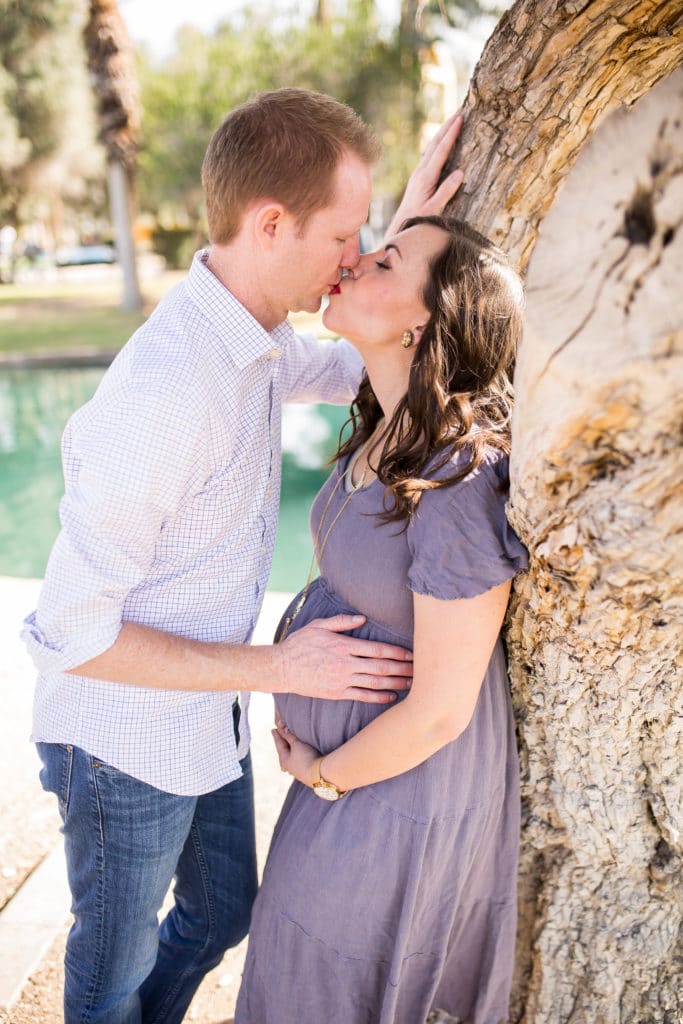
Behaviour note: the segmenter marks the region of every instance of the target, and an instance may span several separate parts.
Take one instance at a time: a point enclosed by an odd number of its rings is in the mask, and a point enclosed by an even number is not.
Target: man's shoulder
[[[186,394],[204,386],[210,350],[209,326],[200,310],[184,296],[182,283],[163,298],[148,320],[137,330],[121,352],[122,371],[131,387],[160,392],[170,391]]]

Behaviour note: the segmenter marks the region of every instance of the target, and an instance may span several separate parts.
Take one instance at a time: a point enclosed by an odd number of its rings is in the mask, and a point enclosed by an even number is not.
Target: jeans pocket
[[[138,785],[146,785],[125,772],[109,763],[104,761],[97,757],[88,754],[88,766],[90,775],[98,792],[99,792],[99,784],[114,785],[119,787],[131,784]]]
[[[68,812],[71,784],[74,749],[72,745],[52,743],[36,743],[37,751],[42,762],[39,778],[43,789],[56,795],[60,814],[64,821]]]

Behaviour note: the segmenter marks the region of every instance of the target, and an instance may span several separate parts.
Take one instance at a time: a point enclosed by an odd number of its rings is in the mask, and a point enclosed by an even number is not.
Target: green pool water
[[[92,396],[104,372],[102,368],[65,368],[61,369],[21,369],[0,371],[0,575],[20,577],[41,577],[59,527],[58,506],[63,490],[59,445],[62,432],[69,415]],[[319,406],[285,406],[283,417],[283,476],[280,518],[269,590],[295,591],[304,585],[311,555],[308,518],[311,502],[327,476],[326,462],[336,446],[339,430],[348,415],[341,407]]]

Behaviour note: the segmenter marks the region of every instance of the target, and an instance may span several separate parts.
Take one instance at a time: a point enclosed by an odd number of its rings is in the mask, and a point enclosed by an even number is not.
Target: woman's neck
[[[365,359],[365,367],[375,396],[381,408],[385,422],[390,421],[398,405],[407,393],[410,369],[410,365],[406,365],[404,361],[388,363],[386,359],[373,359],[370,353]]]

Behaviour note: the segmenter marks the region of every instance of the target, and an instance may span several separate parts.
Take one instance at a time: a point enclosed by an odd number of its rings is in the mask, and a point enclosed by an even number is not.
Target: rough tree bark
[[[681,683],[683,564],[683,447],[683,72],[677,72],[630,110],[616,113],[600,128],[583,153],[543,225],[529,265],[527,327],[516,375],[517,405],[513,435],[512,520],[533,554],[533,572],[518,585],[508,630],[508,646],[521,745],[525,810],[520,878],[522,902],[515,1019],[536,1024],[559,1021],[635,1024],[678,1022],[683,1006],[681,963],[683,812],[680,771],[683,742]]]
[[[122,309],[127,310],[141,309],[142,301],[138,281],[132,227],[132,213],[134,205],[134,177],[138,146],[140,115],[133,51],[126,28],[115,0],[90,0],[88,20],[84,30],[84,39],[92,85],[97,101],[101,140],[107,150],[109,201],[118,257],[123,276],[123,290]]]
[[[463,131],[444,172],[461,162],[467,178],[454,203],[454,210],[506,249],[524,268],[533,248],[539,224],[552,205],[559,186],[591,133],[605,114],[625,104],[631,104],[681,64],[683,57],[683,6],[680,0],[519,0],[500,20],[475,70],[463,108],[466,120]]]
[[[511,1020],[528,1024],[679,1024],[681,1019],[682,807],[680,782],[683,555],[681,551],[683,472],[683,71],[671,74],[683,57],[683,9],[680,2],[520,2],[502,20],[476,69],[468,98],[466,132],[453,161],[462,161],[470,185],[453,210],[499,241],[527,268],[527,329],[516,373],[517,406],[513,432],[511,519],[531,551],[531,571],[517,586],[506,631],[522,763],[523,807],[518,968]]]

